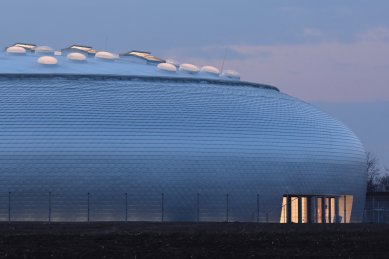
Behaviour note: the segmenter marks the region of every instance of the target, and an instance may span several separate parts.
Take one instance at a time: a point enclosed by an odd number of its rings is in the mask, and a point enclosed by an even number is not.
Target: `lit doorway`
[[[285,194],[283,196],[281,214],[280,223],[349,223],[350,221],[353,197],[350,195],[307,195]]]

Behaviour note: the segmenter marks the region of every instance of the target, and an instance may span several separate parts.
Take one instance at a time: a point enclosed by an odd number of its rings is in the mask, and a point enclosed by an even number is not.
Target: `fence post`
[[[128,195],[126,191],[125,196],[125,222],[129,221],[128,220]]]
[[[50,224],[51,220],[51,192],[49,192],[49,198],[48,196],[49,200],[49,212],[48,219]]]
[[[201,194],[197,193],[197,222],[201,221],[200,220],[200,207],[199,209],[200,205],[200,195]]]
[[[11,222],[11,192],[9,192],[8,195],[8,222]]]
[[[227,192],[226,199],[226,222],[229,222],[229,195]]]
[[[259,215],[260,211],[259,206],[259,197],[260,197],[258,193],[257,196],[257,223],[259,223],[259,218],[260,216]]]
[[[90,194],[88,191],[87,196],[87,222],[90,222]]]
[[[164,193],[162,193],[161,196],[161,222],[165,221],[164,220]]]
[[[344,207],[343,205],[344,209],[344,216],[343,214],[344,218],[344,223],[347,223],[346,218],[346,195],[344,195],[343,199],[344,197],[344,204],[343,202]]]
[[[369,223],[375,223],[374,220],[375,220],[375,216],[374,209],[372,208],[368,211],[369,219]]]

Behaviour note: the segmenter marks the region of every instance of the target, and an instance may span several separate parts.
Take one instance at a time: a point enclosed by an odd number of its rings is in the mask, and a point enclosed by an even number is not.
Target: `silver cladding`
[[[49,217],[54,221],[119,220],[149,220],[253,221],[266,215],[268,222],[279,222],[283,193],[354,195],[352,222],[359,222],[362,217],[366,181],[364,149],[357,137],[344,125],[311,105],[270,88],[253,86],[245,83],[231,83],[174,79],[118,79],[87,76],[74,79],[66,76],[47,77],[0,76],[0,220],[45,220]]]

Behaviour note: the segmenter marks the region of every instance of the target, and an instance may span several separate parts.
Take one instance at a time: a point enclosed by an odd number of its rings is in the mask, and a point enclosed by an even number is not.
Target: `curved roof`
[[[56,52],[55,57],[58,62],[54,65],[48,66],[42,65],[37,61],[41,56],[33,52],[28,52],[24,55],[10,55],[5,52],[0,53],[0,75],[35,75],[39,76],[62,75],[85,76],[92,76],[125,77],[140,77],[145,78],[147,77],[172,79],[205,80],[210,82],[214,81],[238,84],[243,84],[276,90],[279,91],[276,87],[260,84],[245,82],[236,79],[225,77],[220,75],[209,73],[195,73],[191,74],[177,69],[177,72],[172,73],[157,68],[157,62],[140,62],[131,58],[127,58],[128,55],[117,55],[113,54],[116,58],[109,61],[95,58],[94,55],[88,55],[85,62],[75,62],[67,58],[68,52]]]

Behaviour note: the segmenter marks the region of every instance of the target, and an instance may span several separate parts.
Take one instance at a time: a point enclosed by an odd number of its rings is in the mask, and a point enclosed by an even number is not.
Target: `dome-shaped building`
[[[142,221],[230,221],[305,222],[358,222],[362,220],[366,185],[366,166],[364,149],[357,137],[343,124],[309,104],[283,93],[271,86],[240,81],[239,74],[233,71],[226,73],[211,68],[201,69],[189,64],[179,67],[166,63],[146,52],[130,52],[120,56],[106,52],[95,58],[91,49],[85,51],[79,48],[75,52],[84,54],[81,63],[68,58],[71,48],[45,56],[29,51],[20,55],[4,52],[0,57],[0,220],[107,221],[137,220]]]

